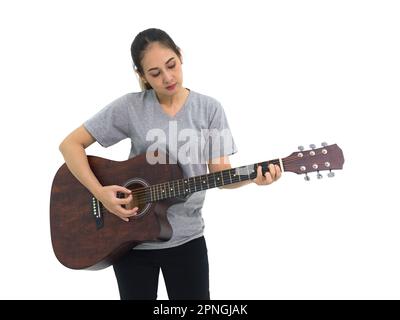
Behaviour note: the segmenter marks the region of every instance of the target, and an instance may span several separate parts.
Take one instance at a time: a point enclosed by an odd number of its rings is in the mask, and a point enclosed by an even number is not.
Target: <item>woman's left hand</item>
[[[252,181],[258,185],[268,185],[278,180],[281,176],[281,171],[279,166],[277,165],[271,164],[268,167],[269,171],[267,171],[263,177],[262,172],[262,167],[258,165],[257,172],[257,177]]]

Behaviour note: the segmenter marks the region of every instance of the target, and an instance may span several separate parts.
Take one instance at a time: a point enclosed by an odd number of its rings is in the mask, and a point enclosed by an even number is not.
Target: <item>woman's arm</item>
[[[129,221],[128,217],[135,215],[138,208],[128,210],[122,207],[121,205],[129,203],[132,199],[131,195],[123,199],[117,198],[117,192],[122,192],[129,195],[131,191],[121,186],[102,186],[94,174],[89,165],[85,149],[96,141],[90,134],[83,125],[82,125],[67,136],[60,145],[59,148],[71,173],[99,200],[103,203],[107,210],[115,214],[125,221]]]
[[[81,126],[68,135],[59,146],[59,149],[62,154],[69,169],[74,176],[95,196],[97,195],[102,186],[99,182],[90,168],[85,150],[85,149],[96,141],[83,126]]]
[[[264,176],[262,174],[262,170],[261,166],[258,166],[257,171],[257,177],[252,180],[243,181],[219,187],[225,189],[232,189],[240,187],[248,184],[252,182],[256,183],[258,185],[267,185],[272,183],[277,180],[281,177],[281,172],[280,167],[276,165],[270,164],[268,168],[269,168],[269,172],[266,172]],[[231,166],[228,155],[220,158],[214,159],[208,163],[209,170],[211,173],[220,171],[228,169],[231,169]]]

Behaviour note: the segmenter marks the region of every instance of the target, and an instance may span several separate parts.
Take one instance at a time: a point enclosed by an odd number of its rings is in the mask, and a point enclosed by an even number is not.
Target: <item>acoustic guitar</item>
[[[320,149],[311,144],[309,151],[302,148],[285,158],[277,159],[193,177],[184,177],[181,169],[177,163],[151,164],[147,161],[149,154],[143,154],[125,161],[114,161],[94,156],[88,156],[90,167],[102,185],[120,185],[132,190],[133,201],[126,208],[139,207],[138,214],[127,223],[113,214],[109,214],[103,206],[71,173],[65,163],[57,171],[52,184],[50,202],[50,221],[52,245],[55,255],[64,266],[74,269],[86,269],[99,270],[111,265],[116,259],[139,243],[151,241],[166,241],[171,238],[173,231],[167,217],[167,210],[170,206],[186,199],[192,193],[252,179],[257,176],[257,166],[261,166],[264,174],[267,170],[270,163],[279,165],[282,171],[305,174],[305,179],[309,180],[308,172],[317,172],[317,178],[322,178],[321,171],[329,171],[328,177],[334,176],[333,170],[342,169],[344,161],[342,150],[335,144],[331,145],[324,143]],[[124,193],[117,193],[118,198],[124,197]]]

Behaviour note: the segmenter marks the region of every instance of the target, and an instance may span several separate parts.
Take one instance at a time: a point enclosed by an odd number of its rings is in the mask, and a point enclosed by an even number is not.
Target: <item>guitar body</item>
[[[53,249],[58,260],[68,268],[77,269],[102,269],[110,265],[123,254],[141,242],[154,241],[168,241],[172,235],[172,229],[167,217],[168,206],[184,200],[180,198],[172,198],[156,202],[150,202],[139,207],[138,215],[126,222],[113,214],[108,213],[94,197],[71,173],[65,163],[57,172],[52,184],[50,204],[50,218],[51,234]],[[120,162],[93,156],[88,156],[90,167],[102,185],[117,185],[124,186],[133,191],[134,201],[130,207],[136,206],[135,201],[135,189],[158,183],[182,178],[182,172],[178,164],[160,164],[150,165],[146,159],[146,153],[126,161]]]

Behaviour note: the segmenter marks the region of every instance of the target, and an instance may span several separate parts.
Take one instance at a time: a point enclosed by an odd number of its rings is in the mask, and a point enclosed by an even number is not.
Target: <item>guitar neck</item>
[[[256,178],[257,174],[257,167],[261,165],[263,174],[268,171],[268,165],[272,163],[278,165],[282,168],[282,163],[280,159],[272,160],[220,171],[198,176],[171,181],[154,185],[144,188],[146,202],[154,202],[175,197],[185,197],[188,195],[196,192],[232,184],[238,182],[250,180]]]

